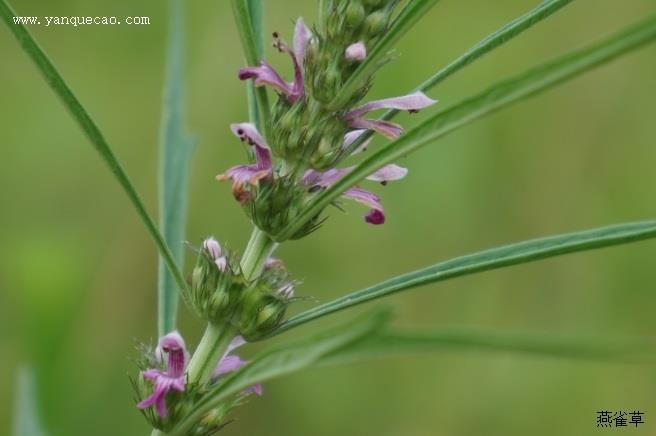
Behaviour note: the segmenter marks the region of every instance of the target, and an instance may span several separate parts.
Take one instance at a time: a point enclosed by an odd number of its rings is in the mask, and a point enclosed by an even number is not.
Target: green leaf
[[[59,73],[56,68],[33,38],[25,26],[21,24],[14,24],[14,12],[5,0],[0,0],[0,16],[19,42],[22,48],[35,64],[44,78],[80,126],[83,131],[112,173],[128,197],[155,243],[175,280],[178,286],[182,289],[187,285],[184,278],[177,266],[171,252],[146,209],[139,195],[104,137],[94,121],[81,104]]]
[[[401,275],[364,289],[349,294],[304,312],[290,319],[270,336],[276,335],[322,317],[360,304],[405,290],[458,277],[576,252],[629,243],[656,237],[656,220],[634,223],[624,224],[526,241],[451,259],[426,268]]]
[[[262,9],[261,0],[232,0],[232,6],[235,19],[243,45],[245,58],[248,65],[258,65],[260,60],[263,59],[262,14]],[[251,121],[255,122],[256,126],[265,138],[270,137],[270,111],[267,93],[265,87],[255,87],[251,85],[251,91],[248,91],[249,99],[249,107]]]
[[[655,344],[653,340],[632,338],[616,338],[608,339],[572,337],[571,335],[558,335],[539,333],[531,333],[480,331],[469,329],[443,328],[435,331],[380,331],[352,343],[322,358],[317,364],[321,366],[350,363],[375,358],[399,356],[415,353],[468,351],[473,352],[508,352],[545,357],[626,363],[651,363],[655,361]]]
[[[184,242],[187,217],[187,206],[189,170],[195,142],[187,133],[185,127],[185,55],[184,0],[169,0],[169,36],[167,52],[166,77],[162,107],[159,173],[159,214],[160,228],[178,266],[184,265]],[[158,335],[162,336],[175,329],[178,303],[178,291],[175,279],[167,269],[165,259],[160,256],[159,263],[158,290]]]
[[[586,48],[568,54],[557,59],[532,69],[525,73],[496,85],[483,92],[432,116],[396,140],[385,145],[362,162],[351,172],[329,188],[316,196],[283,231],[273,238],[279,242],[287,239],[301,228],[304,224],[317,215],[327,206],[349,188],[359,182],[378,169],[481,117],[547,89],[656,39],[656,16],[652,16],[647,19],[626,29],[620,33]]]
[[[13,436],[43,436],[46,434],[43,429],[39,418],[36,385],[33,372],[27,368],[21,368],[18,373],[16,387],[16,395]]]
[[[251,18],[256,51],[257,59],[264,59],[264,53],[263,20],[263,0],[248,0],[249,14]],[[247,90],[247,94],[249,114],[249,119],[251,123],[255,124],[259,131],[262,132],[262,121],[259,114],[257,97],[254,81],[250,80],[246,82]],[[266,92],[263,88],[261,91],[266,97]]]
[[[617,338],[602,340],[594,338],[577,338],[531,333],[505,333],[452,328],[425,332],[399,331],[387,329],[388,312],[375,312],[369,316],[294,343],[265,352],[255,358],[247,365],[223,379],[207,393],[168,435],[179,436],[186,434],[203,415],[224,401],[253,385],[308,368],[350,363],[367,359],[430,352],[467,351],[510,352],[539,356],[625,363],[654,363],[655,342],[651,339]]]
[[[184,435],[190,430],[191,426],[205,414],[223,401],[255,384],[297,371],[315,365],[322,358],[352,342],[372,334],[381,328],[389,318],[389,313],[385,311],[377,311],[356,321],[295,343],[266,352],[255,358],[249,364],[234,372],[221,381],[214,387],[195,405],[193,410],[170,432],[168,436]]]
[[[572,2],[574,0],[550,0],[542,3],[535,8],[505,25],[483,39],[416,88],[415,91],[426,92],[442,82],[446,79],[484,55],[499,47]],[[357,148],[375,133],[369,129],[350,145],[348,154]],[[384,112],[380,119],[389,120],[395,117],[400,111],[392,109]]]
[[[342,108],[352,96],[357,89],[360,88],[379,67],[397,41],[422,17],[437,3],[437,0],[411,0],[403,9],[391,24],[390,28],[372,50],[368,53],[366,58],[346,82],[330,104],[329,107],[337,109]]]

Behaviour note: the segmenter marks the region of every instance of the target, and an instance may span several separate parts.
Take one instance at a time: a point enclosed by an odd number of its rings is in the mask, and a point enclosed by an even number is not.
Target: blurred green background
[[[144,435],[148,426],[135,409],[126,374],[133,372],[134,343],[155,339],[156,252],[134,211],[83,135],[5,28],[0,30],[0,205],[0,435],[10,432],[17,367],[31,361],[38,378],[43,419],[53,435]],[[347,205],[346,215],[334,209],[324,228],[302,241],[285,244],[279,252],[295,275],[305,282],[298,293],[324,301],[399,273],[468,252],[528,238],[656,216],[653,192],[656,157],[656,47],[651,45],[536,98],[489,117],[398,162],[412,170],[407,180],[382,188],[389,222],[379,227],[362,224],[363,208]],[[641,410],[647,414],[641,428],[603,429],[644,436],[656,432],[656,372],[654,367],[585,362],[495,353],[455,352],[367,362],[345,367],[311,370],[266,384],[265,395],[237,411],[225,435],[509,435],[596,434],[597,410]],[[651,336],[656,332],[655,242],[644,243],[555,259],[435,285],[388,298],[400,326],[468,326],[485,329],[609,337],[625,335]],[[104,131],[152,211],[156,210],[157,150],[166,30],[166,1],[13,0],[18,15],[60,16],[150,16],[150,26],[30,27]],[[245,91],[235,72],[244,64],[228,1],[197,0],[188,3],[189,128],[200,140],[193,166],[187,239],[195,243],[210,233],[240,250],[249,235],[249,224],[231,196],[229,184],[216,183],[213,176],[244,159],[238,141],[229,133],[229,123],[246,119]],[[654,11],[654,0],[580,0],[430,92],[443,107],[527,67],[608,34]],[[488,33],[534,6],[538,1],[443,0],[398,46],[399,60],[381,70],[370,97],[402,95]],[[314,22],[315,1],[266,0],[266,28],[291,38],[292,20],[300,15]],[[183,308],[180,326],[189,344],[194,344],[204,327]],[[354,310],[275,339],[280,342],[358,315]],[[288,59],[268,49],[267,56],[289,74]],[[406,127],[426,115],[401,118]],[[260,343],[244,350],[247,355],[261,347]]]

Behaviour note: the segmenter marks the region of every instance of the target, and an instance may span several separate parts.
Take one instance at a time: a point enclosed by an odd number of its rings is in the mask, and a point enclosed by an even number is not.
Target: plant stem
[[[241,261],[242,270],[246,279],[251,280],[258,276],[261,272],[264,266],[266,260],[272,253],[278,245],[264,232],[256,228],[254,228]]]
[[[228,345],[235,335],[235,329],[228,325],[217,325],[209,322],[203,336],[187,368],[188,382],[193,383],[205,384],[209,380],[217,364],[227,349]]]

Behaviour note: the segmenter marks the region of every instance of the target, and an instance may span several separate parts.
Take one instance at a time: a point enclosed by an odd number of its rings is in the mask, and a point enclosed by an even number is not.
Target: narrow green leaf
[[[167,51],[166,76],[162,106],[159,173],[159,217],[160,225],[165,241],[171,249],[174,259],[180,269],[184,264],[184,246],[187,212],[188,183],[190,164],[195,142],[186,132],[184,115],[185,109],[185,19],[184,0],[169,0],[169,37]],[[158,283],[158,335],[162,336],[175,329],[178,303],[178,291],[175,279],[167,269],[165,259],[160,256]]]
[[[234,372],[216,385],[195,405],[193,410],[170,432],[168,436],[184,435],[190,430],[191,426],[206,413],[226,399],[257,383],[304,369],[317,363],[323,357],[351,343],[376,332],[385,324],[390,314],[386,311],[376,311],[370,315],[345,325],[295,343],[266,352],[255,358],[246,366]]]
[[[429,267],[401,275],[364,289],[349,294],[304,312],[292,318],[272,334],[276,335],[322,317],[366,302],[393,294],[400,291],[446,280],[453,278],[576,252],[629,243],[656,237],[656,220],[606,227],[526,241],[459,257],[439,263]]]
[[[508,23],[479,42],[417,87],[415,91],[427,92],[434,87],[452,75],[481,57],[499,47],[572,2],[574,0],[550,0],[542,3],[525,14]],[[368,130],[349,146],[350,151],[355,150],[375,133],[371,130]],[[383,114],[379,119],[390,120],[401,111],[390,109]]]
[[[235,19],[243,45],[245,58],[248,65],[258,65],[263,58],[262,19],[262,9],[261,0],[232,0],[232,6]],[[249,95],[250,119],[255,122],[258,129],[264,136],[265,138],[270,137],[270,110],[267,93],[265,87],[252,87]],[[251,11],[255,14],[252,18]]]
[[[248,0],[248,6],[252,24],[256,50],[257,59],[264,59],[263,14],[263,0]],[[262,121],[259,114],[257,96],[254,81],[250,80],[246,82],[249,114],[249,118],[250,122],[256,125],[259,131],[262,131]],[[267,93],[263,89],[261,92]]]
[[[396,140],[385,145],[362,162],[351,172],[329,188],[316,196],[280,234],[276,235],[274,239],[281,241],[289,238],[305,223],[316,215],[349,188],[359,182],[378,169],[485,115],[536,94],[656,39],[656,16],[652,16],[647,19],[626,29],[620,33],[586,48],[578,50],[530,70],[523,74],[498,84],[481,93],[432,116]]]
[[[337,95],[329,105],[332,108],[341,108],[351,97],[356,90],[364,84],[368,79],[380,66],[382,61],[387,55],[397,41],[421,18],[436,4],[438,0],[410,0],[393,22],[388,31],[368,54],[365,60],[349,78]]]
[[[16,397],[14,419],[13,436],[43,436],[46,434],[43,428],[39,417],[36,385],[33,372],[27,368],[21,368],[18,373],[16,387]]]
[[[507,333],[461,329],[446,329],[418,332],[391,330],[387,328],[388,312],[376,312],[361,320],[330,330],[295,343],[264,352],[250,363],[221,381],[207,393],[168,435],[173,436],[182,436],[207,412],[232,396],[255,384],[312,367],[321,367],[355,362],[367,359],[406,355],[412,353],[463,351],[508,352],[539,356],[598,361],[613,363],[653,363],[656,345],[652,339],[620,338],[605,339],[587,338],[529,333]]]
[[[15,15],[8,3],[4,0],[0,0],[0,16],[19,42],[22,48],[35,64],[44,78],[80,126],[83,131],[112,173],[128,197],[155,243],[175,280],[177,284],[181,289],[185,287],[186,283],[183,276],[177,267],[173,256],[153,220],[148,213],[139,195],[104,137],[94,121],[81,104],[59,73],[56,68],[33,38],[25,26],[21,24],[15,24],[13,20]]]
[[[585,338],[551,334],[483,331],[449,328],[432,331],[380,331],[352,343],[322,358],[317,365],[324,366],[349,363],[375,358],[399,356],[415,353],[466,351],[475,352],[510,352],[544,357],[625,363],[651,363],[655,361],[655,344],[653,340],[633,338]]]

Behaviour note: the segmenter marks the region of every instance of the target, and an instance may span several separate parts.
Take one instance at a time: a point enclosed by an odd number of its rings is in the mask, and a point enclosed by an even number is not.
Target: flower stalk
[[[188,382],[202,384],[206,383],[210,378],[219,361],[224,354],[236,333],[236,329],[227,324],[219,325],[210,322],[207,326],[202,338],[187,367],[187,376]]]

